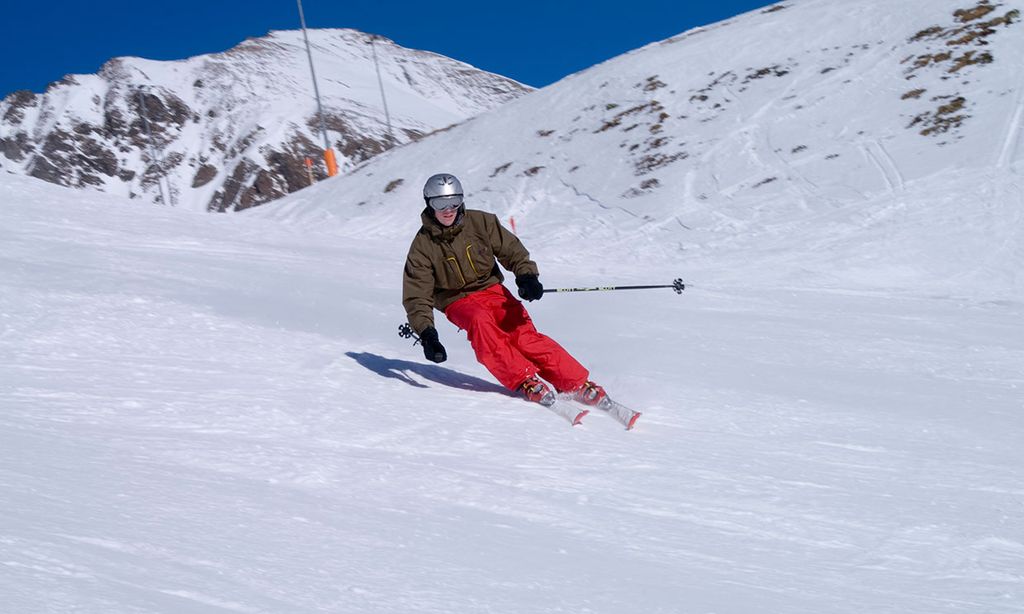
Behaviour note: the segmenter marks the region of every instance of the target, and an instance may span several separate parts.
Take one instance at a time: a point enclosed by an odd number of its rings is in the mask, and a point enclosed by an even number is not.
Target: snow
[[[403,318],[398,277],[404,246],[370,232],[362,239],[248,216],[212,217],[75,194],[43,183],[5,175],[2,185],[0,328],[0,492],[0,589],[11,612],[447,612],[458,611],[691,612],[1019,612],[1024,595],[1021,418],[1022,303],[817,288],[696,284],[679,297],[670,290],[553,295],[529,306],[537,323],[585,361],[598,381],[646,413],[633,432],[598,414],[574,429],[551,412],[507,395],[476,362],[462,335],[439,319],[450,361],[432,365],[395,333]],[[604,262],[610,278],[631,281],[632,263]],[[570,280],[577,267],[557,261],[544,277]],[[650,270],[654,282],[671,271]]]
[[[1021,98],[1018,36],[1001,31],[991,41],[995,62],[963,77],[1002,88],[973,98],[973,116],[940,144],[905,126],[901,60],[908,35],[947,18],[959,3],[915,1],[902,17],[877,24],[868,53],[823,75],[835,86],[866,68],[864,99],[851,87],[827,101],[810,79],[833,59],[801,55],[799,70],[741,93],[711,121],[663,122],[668,136],[704,145],[654,173],[661,187],[626,196],[640,180],[628,149],[632,132],[597,131],[651,74],[681,92],[713,80],[705,71],[667,71],[695,59],[726,62],[727,42],[799,21],[848,53],[876,14],[866,1],[826,37],[822,21],[835,24],[839,3],[808,0],[771,13],[757,12],[627,54],[442,133],[391,151],[355,171],[241,215],[209,216],[0,174],[0,593],[10,612],[415,612],[1018,613],[1024,611],[1024,395]],[[418,220],[422,179],[443,169],[461,176],[469,204],[513,218],[548,287],[687,282],[683,295],[664,290],[554,294],[528,306],[535,323],[578,357],[613,396],[645,412],[634,432],[595,412],[574,429],[554,413],[504,392],[475,360],[462,332],[437,317],[449,361],[436,366],[399,335],[401,266]],[[761,39],[761,59],[794,54],[799,28]],[[661,101],[672,116],[696,113],[682,95]],[[919,77],[928,88],[944,86],[938,73]]]

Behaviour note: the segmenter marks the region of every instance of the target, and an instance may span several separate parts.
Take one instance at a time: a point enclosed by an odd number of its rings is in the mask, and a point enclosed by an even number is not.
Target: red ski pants
[[[459,328],[465,330],[477,358],[501,384],[514,391],[529,377],[538,375],[549,382],[560,392],[574,390],[587,381],[590,372],[555,341],[537,331],[524,306],[500,283],[471,294],[450,304],[444,312],[448,319]]]

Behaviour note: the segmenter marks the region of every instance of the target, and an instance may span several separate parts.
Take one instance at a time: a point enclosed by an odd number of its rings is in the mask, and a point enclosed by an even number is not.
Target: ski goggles
[[[463,195],[457,193],[456,195],[440,196],[428,199],[428,205],[436,211],[443,211],[460,207],[463,203]]]

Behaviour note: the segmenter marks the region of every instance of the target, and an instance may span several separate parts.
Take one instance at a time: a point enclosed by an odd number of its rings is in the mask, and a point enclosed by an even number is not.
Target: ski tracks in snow
[[[1021,126],[1024,121],[1024,84],[1017,87],[1017,98],[1014,112],[1006,131],[1006,136],[1002,143],[996,165],[1000,168],[1005,168],[1010,165],[1016,160],[1021,136]]]
[[[860,148],[864,155],[876,167],[887,186],[890,194],[904,193],[905,187],[904,176],[887,150],[878,140],[872,140],[866,144],[862,144]]]

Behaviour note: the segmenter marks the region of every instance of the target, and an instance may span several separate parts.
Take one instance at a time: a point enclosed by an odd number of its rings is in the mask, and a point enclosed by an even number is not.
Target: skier
[[[421,214],[422,225],[412,241],[404,268],[403,301],[409,324],[418,334],[427,359],[437,363],[445,362],[447,355],[434,326],[433,309],[439,309],[455,325],[466,332],[477,358],[502,385],[511,390],[518,391],[528,400],[549,406],[555,402],[555,395],[542,379],[550,382],[559,393],[570,393],[575,400],[587,405],[597,405],[607,396],[602,387],[589,380],[589,371],[555,341],[537,331],[524,306],[501,284],[504,278],[498,263],[514,275],[519,295],[527,301],[539,300],[544,293],[537,266],[517,237],[502,226],[494,214],[465,208],[463,188],[459,180],[449,173],[431,175],[422,191],[427,206]]]

